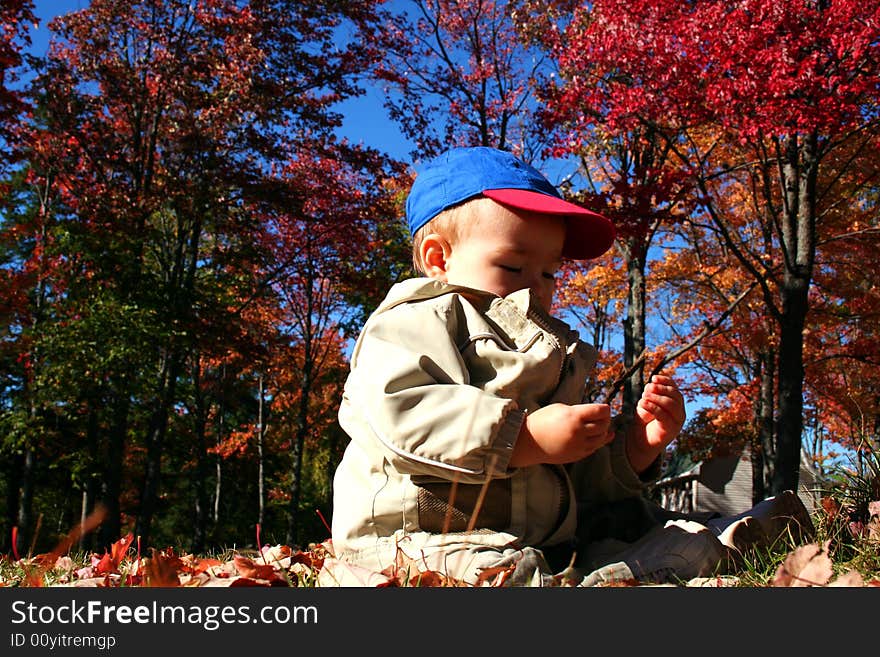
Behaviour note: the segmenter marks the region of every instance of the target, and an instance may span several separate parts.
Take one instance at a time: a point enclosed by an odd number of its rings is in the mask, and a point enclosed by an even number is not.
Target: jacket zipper
[[[568,359],[568,355],[563,348],[561,341],[552,328],[540,314],[530,308],[526,313],[526,317],[540,327],[553,341],[555,348],[563,352],[563,357],[560,363],[556,378],[557,385],[559,384]]]

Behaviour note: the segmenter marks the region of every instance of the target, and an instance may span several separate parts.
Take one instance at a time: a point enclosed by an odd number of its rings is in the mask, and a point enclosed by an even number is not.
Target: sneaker
[[[815,529],[810,514],[798,496],[790,489],[780,494],[762,501],[755,505],[748,513],[758,521],[767,537],[768,544],[772,544],[780,540],[788,539],[794,544],[799,544],[811,540],[815,535]]]
[[[629,569],[634,579],[640,582],[660,584],[681,584],[693,578],[717,574],[727,566],[728,560],[727,550],[713,533],[703,525],[692,521],[676,520],[667,522],[665,526],[652,531],[616,555],[615,561],[624,563]]]
[[[727,550],[728,561],[727,568],[734,572],[741,569],[744,565],[747,557],[756,549],[768,545],[768,539],[763,527],[757,519],[751,516],[745,516],[737,519],[725,527],[718,535],[718,539]]]
[[[767,544],[767,534],[758,519],[750,515],[738,519],[727,526],[718,536],[720,542],[728,548],[735,550],[741,554],[746,554],[754,548]]]

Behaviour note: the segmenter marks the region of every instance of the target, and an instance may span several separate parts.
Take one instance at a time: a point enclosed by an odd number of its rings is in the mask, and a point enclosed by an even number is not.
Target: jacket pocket
[[[418,484],[418,502],[419,524],[422,530],[433,533],[463,532],[472,529],[489,529],[501,532],[510,526],[512,497],[510,479],[493,479],[487,484],[468,484],[445,482],[435,482]]]

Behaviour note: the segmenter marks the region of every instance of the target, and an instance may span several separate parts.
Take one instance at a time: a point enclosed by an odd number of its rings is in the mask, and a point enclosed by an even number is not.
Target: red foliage
[[[33,0],[5,0],[0,7],[0,138],[5,142],[11,137],[11,125],[17,122],[24,106],[20,92],[13,89],[12,85],[17,79],[17,68],[21,63],[21,48],[31,43],[28,31],[30,25],[36,25],[37,21],[33,12]],[[10,151],[8,144],[4,143],[0,153],[0,157],[7,157]],[[2,160],[0,160],[0,171],[2,171]]]
[[[565,82],[554,101],[555,111],[577,124],[574,133],[581,139],[588,133],[582,127],[596,115],[588,110],[600,108],[611,126],[632,127],[644,116],[666,123],[691,124],[709,119],[721,125],[738,128],[744,140],[760,134],[802,132],[840,133],[861,122],[864,97],[876,95],[880,63],[877,18],[880,6],[877,0],[839,0],[829,3],[811,3],[800,0],[711,0],[707,2],[601,0],[578,7],[567,29],[548,37],[555,48]]]

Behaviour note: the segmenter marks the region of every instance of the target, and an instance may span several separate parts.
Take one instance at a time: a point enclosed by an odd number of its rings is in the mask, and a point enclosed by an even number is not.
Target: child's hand
[[[553,463],[560,464],[574,462],[590,455],[612,439],[610,407],[606,404],[582,404],[570,405],[555,403],[527,415],[522,427],[511,457],[510,466],[519,467],[541,463]]]
[[[682,395],[673,379],[664,375],[654,375],[646,385],[642,396],[637,405],[636,412],[639,421],[628,442],[628,453],[634,469],[639,472],[647,468],[669,443],[677,437],[683,426],[686,416],[684,400]]]

